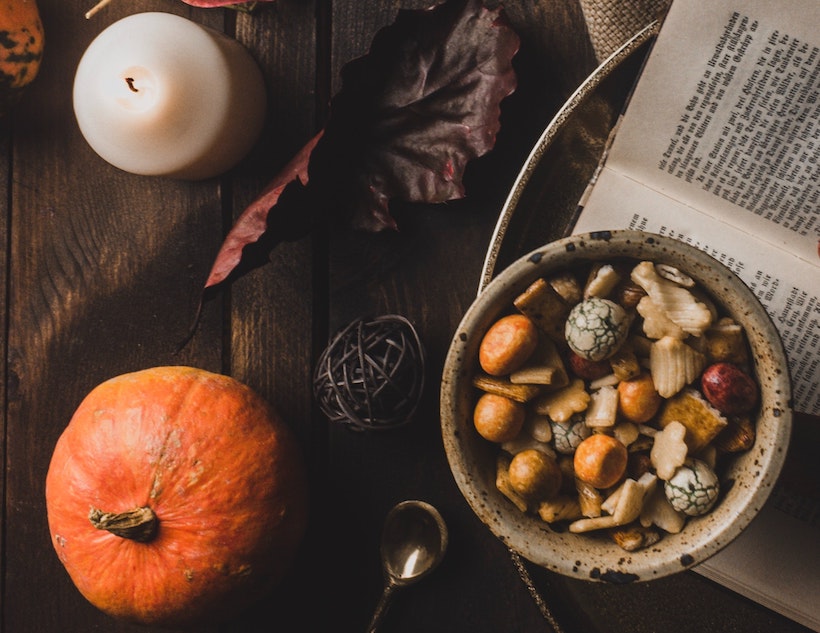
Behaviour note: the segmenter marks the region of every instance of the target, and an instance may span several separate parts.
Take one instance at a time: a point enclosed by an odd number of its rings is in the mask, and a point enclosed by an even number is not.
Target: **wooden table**
[[[436,574],[397,596],[383,631],[501,632],[549,630],[548,624],[517,573],[506,550],[472,514],[450,475],[439,432],[438,381],[450,338],[478,288],[481,265],[500,207],[527,153],[557,108],[596,64],[579,6],[570,0],[506,3],[510,19],[522,38],[518,91],[504,103],[503,127],[494,153],[470,165],[467,176],[468,199],[440,206],[396,206],[400,231],[371,235],[317,229],[309,236],[276,246],[269,264],[246,275],[206,304],[197,334],[180,353],[175,348],[188,329],[213,257],[234,218],[287,160],[323,125],[344,63],[365,53],[376,30],[392,22],[399,7],[422,8],[427,0],[278,0],[249,16],[232,11],[196,9],[175,0],[118,0],[88,21],[83,17],[89,3],[73,0],[38,0],[48,40],[41,73],[13,114],[2,119],[2,236],[7,252],[0,265],[3,344],[6,357],[2,370],[3,431],[2,630],[12,633],[146,630],[112,620],[87,603],[74,588],[51,548],[46,522],[44,481],[54,444],[82,397],[95,385],[114,375],[156,365],[185,364],[234,375],[271,400],[298,432],[310,466],[311,524],[296,567],[280,590],[236,620],[204,631],[364,631],[383,585],[377,549],[383,520],[391,505],[412,497],[436,504],[450,527],[450,550]],[[248,159],[226,176],[196,183],[136,176],[107,165],[84,142],[73,116],[70,88],[81,54],[100,31],[119,18],[148,9],[176,13],[234,35],[252,51],[267,77],[270,106],[264,135]],[[400,313],[415,322],[428,352],[427,389],[416,418],[408,427],[385,433],[357,433],[327,422],[311,397],[312,366],[332,332],[358,316]],[[630,588],[569,582],[534,569],[533,578],[565,631],[676,631],[691,630],[798,631],[803,629],[691,573]]]

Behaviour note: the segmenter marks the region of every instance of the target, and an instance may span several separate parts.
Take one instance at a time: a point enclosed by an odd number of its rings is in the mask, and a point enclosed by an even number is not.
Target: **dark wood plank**
[[[335,567],[349,570],[349,581],[333,592],[333,610],[355,630],[365,627],[382,588],[379,570],[378,545],[383,519],[392,504],[407,498],[422,498],[438,506],[451,528],[451,548],[439,572],[399,596],[389,615],[391,631],[509,630],[511,616],[522,631],[543,627],[543,619],[516,574],[505,549],[472,515],[456,488],[446,462],[439,432],[438,391],[445,353],[457,324],[476,292],[481,261],[502,201],[528,150],[563,99],[550,78],[540,73],[527,52],[522,59],[521,91],[504,103],[505,121],[493,155],[480,159],[467,170],[468,199],[443,205],[393,205],[400,232],[366,235],[351,232],[332,236],[330,267],[330,322],[332,331],[361,316],[399,313],[415,323],[427,349],[426,393],[415,420],[407,427],[378,434],[353,432],[346,428],[330,428],[331,511],[336,520],[333,533],[347,545],[335,555]],[[335,3],[340,28],[334,31],[334,68],[367,51],[373,34],[395,17],[385,10],[378,21],[371,10],[358,21],[345,16],[364,12],[361,3]],[[503,598],[496,599],[499,585],[505,587]],[[534,24],[527,31],[541,34]],[[526,50],[538,48],[531,41]]]
[[[70,98],[74,71],[83,51],[97,32],[116,19],[140,9],[170,9],[165,2],[123,3],[86,22],[80,2],[42,0],[40,6],[47,37],[46,54],[41,73],[15,115],[11,225],[8,363],[11,385],[7,415],[6,504],[4,625],[8,631],[85,631],[98,627],[109,631],[134,630],[94,610],[76,591],[52,550],[46,523],[44,482],[53,446],[81,398],[98,383],[117,374],[160,364],[193,364],[216,370],[220,369],[220,315],[203,321],[202,330],[217,334],[204,345],[199,339],[178,356],[174,350],[189,326],[209,253],[217,247],[222,219],[218,182],[180,183],[164,179],[138,177],[118,171],[98,158],[82,139],[73,117]],[[189,16],[194,13],[174,4],[173,8]],[[207,16],[216,27],[222,16]]]
[[[11,182],[11,154],[13,129],[10,116],[6,116],[0,122],[0,168],[2,172],[0,179],[0,236],[4,255],[0,260],[0,326],[2,330],[0,337],[0,348],[6,358],[8,322],[8,274],[10,263],[9,251],[10,217],[9,201]],[[5,561],[6,510],[5,506],[7,449],[5,439],[8,435],[7,419],[4,414],[0,423],[0,430],[4,439],[0,444],[0,462],[3,466],[0,476],[0,489],[2,493],[3,505],[0,509],[0,562]],[[0,370],[0,405],[3,411],[7,411],[7,365],[4,361]],[[5,592],[5,574],[0,572],[0,611],[1,613]]]
[[[311,527],[292,572],[271,596],[224,629],[243,633],[273,630],[325,630],[326,611],[305,608],[305,597],[314,593],[315,571],[321,567],[324,543],[313,527],[321,521],[321,495],[325,437],[312,418],[311,368],[315,352],[314,322],[324,323],[324,296],[317,287],[316,249],[312,235],[278,244],[271,253],[269,264],[242,277],[230,286],[230,342],[225,370],[263,394],[297,432],[302,444],[311,482]],[[269,114],[262,140],[233,180],[234,213],[240,213],[285,163],[316,133],[317,123],[316,3],[297,0],[278,1],[246,17],[239,16],[236,37],[254,51],[268,81]]]
[[[231,342],[229,371],[278,403],[281,411],[297,425],[308,427],[310,412],[310,366],[313,349],[311,325],[314,319],[314,255],[310,235],[300,239],[279,243],[270,254],[271,262],[241,278],[229,288],[231,299]],[[253,153],[236,173],[233,182],[233,203],[236,214],[240,213],[298,150],[316,133],[316,111],[315,4],[308,2],[285,1],[266,8],[251,16],[243,18],[237,29],[238,38],[255,52],[269,84],[269,113],[265,131]]]

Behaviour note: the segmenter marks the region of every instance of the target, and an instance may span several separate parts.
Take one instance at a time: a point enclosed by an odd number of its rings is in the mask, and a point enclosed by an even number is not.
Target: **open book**
[[[809,415],[797,416],[796,424],[820,426],[820,327],[820,29],[820,0],[674,0],[602,163],[583,199],[575,233],[618,228],[640,229],[675,237],[701,248],[731,268],[759,297],[781,333],[794,382],[794,409]],[[820,495],[805,497],[804,490],[818,491],[818,469],[809,469],[815,481],[793,492],[784,476],[761,515],[740,538],[696,570],[820,632]]]

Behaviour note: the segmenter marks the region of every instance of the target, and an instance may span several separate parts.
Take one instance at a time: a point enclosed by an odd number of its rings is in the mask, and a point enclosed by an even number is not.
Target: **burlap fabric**
[[[579,0],[581,5],[597,60],[601,62],[636,33],[652,21],[662,16],[668,7],[670,0]]]

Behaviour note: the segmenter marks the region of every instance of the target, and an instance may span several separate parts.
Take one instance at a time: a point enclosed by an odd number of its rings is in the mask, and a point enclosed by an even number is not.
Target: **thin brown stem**
[[[85,18],[88,19],[92,17],[103,8],[109,4],[113,0],[101,0],[85,14]]]
[[[149,542],[156,534],[158,526],[158,518],[151,508],[146,506],[119,513],[108,513],[92,507],[89,514],[89,520],[95,528],[108,531],[118,536],[143,543]]]

